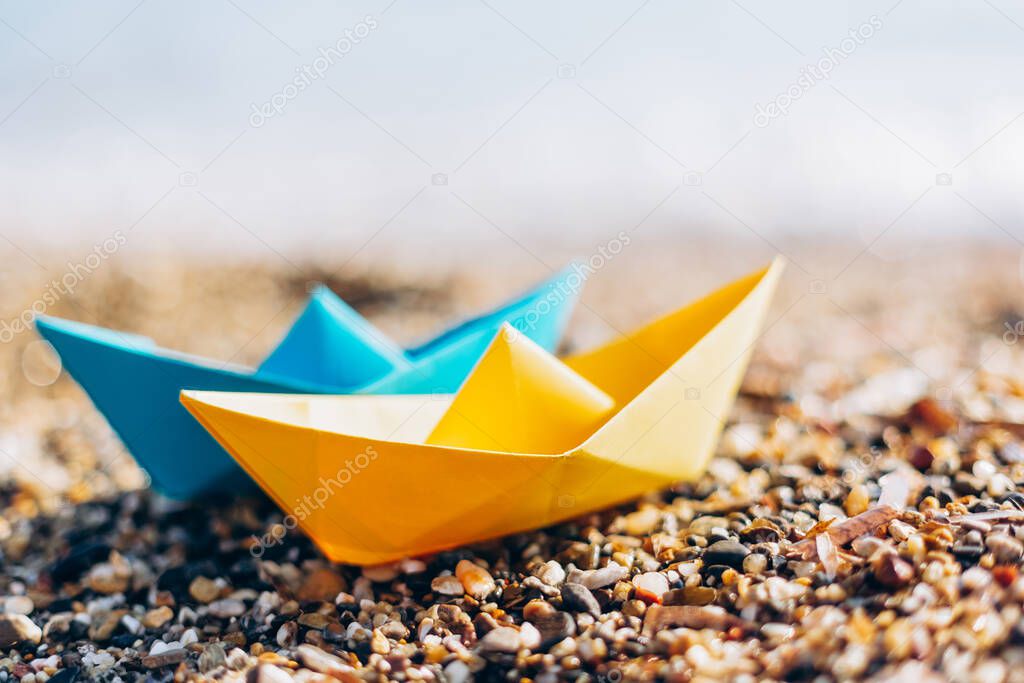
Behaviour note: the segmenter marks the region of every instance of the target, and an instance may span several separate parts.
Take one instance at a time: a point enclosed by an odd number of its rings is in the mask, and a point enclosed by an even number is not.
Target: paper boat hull
[[[691,324],[698,329],[673,362],[578,448],[559,454],[505,453],[424,445],[424,441],[452,400],[420,396],[382,396],[366,397],[246,395],[184,391],[181,402],[334,562],[376,564],[544,526],[625,501],[680,480],[691,479],[702,473],[729,410],[770,301],[778,271],[777,266],[739,281],[681,311],[664,335]],[[575,362],[587,372],[589,357],[581,355]]]
[[[87,392],[94,405],[106,418],[123,443],[146,471],[154,488],[172,498],[185,499],[217,492],[245,493],[257,490],[252,482],[180,405],[177,398],[182,386],[203,387],[207,389],[246,392],[290,392],[289,386],[221,372],[215,369],[148,354],[139,340],[125,341],[135,347],[119,347],[111,343],[99,343],[84,325],[42,318],[37,323],[40,334],[58,350],[65,368]]]
[[[290,356],[274,359],[270,369],[280,372],[292,367],[296,376],[238,368],[161,349],[146,337],[44,316],[35,320],[38,331],[58,352],[66,370],[86,392],[150,479],[154,489],[171,498],[186,500],[216,492],[230,495],[258,490],[239,466],[181,406],[178,395],[183,388],[236,392],[311,393],[398,393],[455,391],[505,317],[530,319],[530,333],[553,349],[565,328],[575,302],[575,292],[543,310],[547,314],[534,316],[536,304],[568,273],[566,269],[498,309],[469,320],[419,348],[410,351],[402,372],[393,372],[368,386],[344,387],[309,382],[311,360],[304,365],[294,358],[304,353],[322,362],[344,363],[345,358],[331,357],[330,341],[334,340],[338,357],[353,344],[342,343],[357,321],[332,318],[322,314],[309,321],[309,308],[286,339]],[[305,333],[319,338],[307,342],[295,336]]]

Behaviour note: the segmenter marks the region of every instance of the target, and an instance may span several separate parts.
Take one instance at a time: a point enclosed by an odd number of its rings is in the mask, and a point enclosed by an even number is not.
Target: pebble
[[[387,583],[393,581],[399,574],[401,566],[397,563],[388,563],[381,565],[367,566],[362,568],[362,575],[371,581],[379,583]]]
[[[155,654],[148,655],[142,658],[141,662],[144,667],[148,669],[154,669],[179,663],[184,661],[187,653],[185,649],[180,648],[171,649]]]
[[[490,573],[478,565],[468,560],[460,560],[456,567],[456,576],[461,582],[466,593],[477,599],[484,599],[496,589],[496,585]]]
[[[658,572],[645,572],[633,577],[632,582],[636,589],[636,597],[649,603],[662,601],[662,596],[669,590],[669,582],[665,575]]]
[[[497,652],[514,653],[518,651],[520,647],[520,637],[519,633],[516,629],[509,627],[499,627],[490,631],[481,639],[480,644],[483,650],[491,652]]]
[[[201,603],[209,603],[215,600],[220,594],[221,590],[215,581],[204,576],[198,576],[189,584],[189,592],[192,598]]]
[[[723,565],[731,567],[735,569],[742,570],[744,559],[750,554],[750,550],[745,546],[737,541],[729,540],[722,540],[709,545],[704,551],[702,557],[706,566],[715,565]]]
[[[300,615],[297,620],[298,624],[309,628],[320,629],[325,628],[332,620],[327,616],[318,612],[307,612]]]
[[[384,635],[380,629],[374,629],[372,633],[371,642],[371,651],[375,653],[384,655],[389,653],[391,648],[388,638]]]
[[[105,594],[114,594],[126,591],[131,575],[130,569],[123,560],[117,563],[104,563],[93,567],[85,579],[85,584],[94,591]]]
[[[529,650],[533,650],[539,647],[543,638],[539,630],[534,625],[527,621],[521,624],[519,631],[519,638],[521,647]]]
[[[334,600],[337,595],[347,589],[347,585],[343,577],[331,569],[325,568],[318,568],[310,573],[302,583],[296,594],[297,599],[301,601],[318,601],[329,602]]]
[[[992,533],[985,540],[985,545],[999,563],[1006,564],[1016,563],[1024,553],[1024,544],[1018,539],[1003,533]]]
[[[764,554],[758,553],[752,553],[743,558],[742,570],[748,574],[758,575],[763,573],[767,567],[768,563],[768,559]]]
[[[570,611],[587,613],[596,618],[600,615],[601,611],[599,603],[591,591],[582,585],[571,583],[565,583],[561,589],[561,597],[564,607]]]
[[[161,606],[146,612],[141,621],[145,627],[149,629],[155,629],[159,628],[168,622],[174,615],[173,610],[166,606]]]
[[[246,683],[290,683],[292,680],[292,676],[284,670],[276,666],[268,664],[262,664],[250,670],[246,675]]]
[[[34,603],[29,597],[22,595],[8,596],[4,601],[3,606],[4,613],[9,614],[13,614],[28,615],[32,613],[34,609]]]
[[[534,599],[527,603],[523,609],[523,618],[531,621],[535,619],[550,616],[556,611],[552,604],[544,600]]]
[[[566,573],[561,564],[554,560],[550,560],[542,565],[536,572],[536,576],[544,583],[550,586],[556,587],[561,585],[566,580]]]
[[[120,624],[124,611],[115,611],[113,612],[105,612],[93,618],[88,630],[88,634],[90,638],[97,641],[104,642],[110,639]]]
[[[449,663],[444,669],[444,673],[447,683],[467,683],[471,679],[473,674],[468,665],[463,661],[456,659]]]
[[[460,596],[464,594],[465,590],[461,581],[455,575],[442,575],[434,578],[431,582],[431,589],[439,594],[449,596]]]
[[[535,615],[531,617],[530,621],[539,633],[541,638],[540,647],[547,647],[568,637],[575,635],[576,631],[576,624],[572,616],[565,612],[558,611],[545,615]]]
[[[652,533],[657,526],[660,520],[660,512],[655,508],[645,508],[629,514],[624,517],[625,532],[631,536],[644,536]]]
[[[713,588],[702,586],[688,586],[681,589],[677,589],[671,590],[665,593],[662,599],[663,605],[705,605],[713,603],[717,596],[717,591]]]
[[[877,580],[882,584],[889,587],[900,587],[906,585],[914,576],[914,567],[894,553],[880,553],[872,562],[872,570]]]
[[[296,622],[291,621],[287,621],[278,628],[275,639],[278,645],[282,647],[290,647],[295,644],[298,633],[298,626]]]
[[[855,516],[867,510],[870,503],[870,499],[867,488],[863,484],[858,484],[852,487],[844,502],[844,510],[848,516]]]
[[[296,650],[296,657],[301,664],[307,668],[318,673],[339,677],[352,671],[352,667],[340,658],[310,645],[302,644]]]
[[[986,570],[980,567],[972,567],[963,572],[961,578],[961,582],[964,588],[968,590],[978,590],[983,589],[990,585],[992,581],[992,574]]]
[[[224,647],[219,643],[209,643],[204,646],[197,662],[197,667],[201,673],[208,673],[222,666],[226,666],[227,658]]]
[[[0,614],[0,648],[5,648],[24,643],[38,644],[42,637],[42,630],[28,617],[22,614]]]
[[[568,582],[582,585],[589,589],[594,590],[612,585],[628,576],[628,569],[614,562],[610,562],[606,567],[581,571],[574,568],[567,576]]]
[[[244,601],[228,598],[227,599],[215,600],[209,604],[209,612],[212,616],[223,619],[234,617],[238,617],[245,613],[246,607]]]

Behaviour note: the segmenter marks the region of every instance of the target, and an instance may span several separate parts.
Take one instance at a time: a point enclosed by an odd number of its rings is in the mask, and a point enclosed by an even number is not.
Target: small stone
[[[295,644],[298,632],[298,624],[293,621],[287,621],[279,628],[275,638],[277,643],[282,647],[290,647]]]
[[[339,677],[343,674],[352,671],[352,667],[345,662],[339,657],[307,644],[301,644],[296,650],[296,657],[303,666],[315,672]]]
[[[381,626],[380,630],[385,637],[396,641],[406,639],[409,635],[409,630],[401,621],[395,620],[387,622]]]
[[[390,652],[390,644],[386,636],[382,633],[380,629],[374,629],[372,633],[371,642],[371,651],[377,654],[385,655]]]
[[[927,471],[935,460],[935,456],[929,449],[923,446],[916,446],[911,451],[908,460],[911,465],[922,472]]]
[[[85,580],[87,586],[98,593],[111,594],[124,592],[128,588],[131,572],[129,565],[122,558],[121,561],[104,563],[94,566],[90,571]]]
[[[899,520],[893,520],[888,526],[889,535],[894,539],[899,542],[905,541],[911,537],[916,531],[914,527]]]
[[[2,614],[0,618],[0,648],[5,648],[24,643],[38,644],[42,637],[42,630],[30,619],[26,616],[21,614]]]
[[[223,619],[235,617],[238,617],[245,613],[246,609],[244,602],[240,600],[228,598],[228,599],[217,600],[209,604],[209,613],[214,617]]]
[[[173,610],[166,606],[161,606],[146,612],[141,621],[145,627],[151,629],[157,629],[161,627],[173,618],[174,614]]]
[[[156,654],[151,654],[142,658],[141,662],[144,667],[148,669],[155,669],[180,663],[185,659],[187,652],[184,648],[177,648],[169,649]]]
[[[461,560],[456,567],[456,575],[461,582],[466,593],[479,600],[484,599],[496,589],[496,584],[488,571],[468,560]]]
[[[449,683],[467,683],[472,677],[472,672],[467,664],[461,660],[455,659],[444,668],[445,680]]]
[[[174,641],[170,642],[166,642],[162,640],[155,640],[151,645],[148,654],[151,655],[158,655],[171,650],[178,649],[181,647],[180,642]]]
[[[721,540],[710,545],[704,550],[703,559],[705,566],[718,565],[723,565],[731,567],[738,570],[742,569],[744,560],[750,553],[749,549],[739,542],[731,540]]]
[[[284,670],[276,666],[268,664],[262,664],[251,669],[246,675],[246,683],[290,683],[292,680],[292,676]]]
[[[123,611],[114,611],[94,616],[88,630],[89,638],[95,641],[103,642],[110,639],[120,623],[121,618],[124,613]]]
[[[626,515],[623,519],[626,533],[631,536],[645,536],[651,534],[657,526],[660,520],[660,514],[656,508],[646,508]]]
[[[554,560],[550,560],[542,565],[535,575],[543,582],[548,585],[558,587],[565,581],[566,573],[561,564]]]
[[[743,559],[743,571],[748,574],[758,575],[764,572],[768,564],[768,559],[764,554],[758,553],[752,553]]]
[[[628,574],[628,569],[614,562],[610,562],[606,567],[584,571],[574,570],[567,577],[568,582],[580,584],[592,590],[602,588],[613,584],[625,578]]]
[[[872,562],[872,570],[877,580],[885,586],[896,588],[906,585],[913,579],[915,573],[912,565],[895,554],[896,553],[880,553]]]
[[[532,621],[538,618],[550,616],[557,611],[552,604],[544,600],[534,599],[527,603],[523,609],[523,617],[525,620]]]
[[[667,578],[662,574],[658,572],[646,572],[633,577],[632,582],[636,589],[636,597],[648,603],[660,603],[664,594],[669,590],[669,583]]]
[[[519,633],[516,629],[509,627],[500,627],[494,629],[489,632],[481,639],[480,644],[483,650],[493,652],[515,653],[520,649],[520,637]]]
[[[717,591],[713,588],[702,586],[688,586],[681,589],[670,590],[663,595],[662,603],[665,605],[705,605],[713,603],[717,596]]]
[[[745,628],[749,626],[745,621],[727,612],[723,608],[716,606],[666,606],[654,605],[648,608],[645,616],[643,630],[645,635],[650,635],[667,628],[680,627],[695,629],[702,629],[709,628],[723,631],[732,628]]]
[[[530,620],[540,634],[541,638],[540,647],[545,648],[576,634],[576,625],[571,615],[564,612],[557,611],[549,615],[536,616]]]
[[[860,514],[868,509],[870,502],[870,498],[867,488],[861,484],[857,484],[852,487],[844,502],[844,509],[847,515],[851,517]]]
[[[520,627],[519,634],[520,643],[521,647],[529,650],[533,650],[540,646],[542,641],[542,637],[538,629],[529,622],[525,622]]]
[[[993,578],[1001,585],[1005,588],[1010,586],[1017,580],[1018,574],[1018,570],[1016,566],[1012,565],[997,565],[991,570]]]
[[[482,636],[491,631],[499,627],[499,624],[495,618],[486,612],[480,612],[473,620],[474,628],[478,636]]]
[[[607,647],[603,639],[597,638],[588,638],[581,638],[577,644],[577,652],[580,658],[591,664],[595,664],[606,657],[607,653]]]
[[[1012,564],[1017,562],[1024,553],[1024,543],[1017,539],[1007,534],[1001,533],[992,533],[985,539],[985,543],[989,551],[992,552],[998,563],[1005,564]]]
[[[623,615],[629,617],[635,617],[642,618],[646,612],[648,605],[644,601],[636,599],[631,599],[624,602],[621,609]]]
[[[933,398],[924,398],[913,404],[910,409],[910,417],[918,422],[926,425],[939,434],[944,434],[955,429],[957,425],[957,418]]]
[[[204,576],[198,576],[193,580],[189,586],[189,592],[193,599],[204,604],[212,602],[220,595],[221,589],[216,582]]]
[[[600,605],[590,590],[580,584],[566,583],[561,587],[561,598],[566,609],[571,611],[588,613],[596,618],[600,616],[601,612]]]
[[[124,614],[121,618],[120,622],[127,632],[137,636],[142,633],[144,629],[140,621],[131,614]]]
[[[325,615],[318,612],[307,612],[300,615],[297,620],[300,625],[308,628],[319,629],[323,629],[331,622],[330,618]]]
[[[332,602],[339,593],[345,591],[347,587],[345,579],[332,570],[325,568],[319,568],[309,574],[297,592],[296,597],[299,601],[319,601]]]
[[[34,609],[34,604],[30,597],[22,595],[8,596],[4,601],[4,607],[3,611],[7,614],[13,614],[28,615],[32,613]]]
[[[997,470],[996,466],[992,462],[985,460],[977,460],[972,467],[972,474],[981,480],[986,482],[996,474]]]
[[[961,579],[962,585],[969,590],[979,590],[988,587],[991,583],[993,578],[991,573],[981,567],[972,567],[963,572]]]
[[[455,575],[443,575],[434,578],[431,582],[431,590],[442,595],[453,596],[460,596],[464,594],[465,590],[460,580]]]
[[[368,566],[362,567],[362,575],[371,581],[377,583],[388,583],[392,581],[399,575],[400,569],[399,563],[395,562],[385,564]]]
[[[198,659],[197,666],[201,673],[207,673],[221,666],[226,665],[226,653],[224,647],[219,643],[209,643],[204,646],[203,650]]]

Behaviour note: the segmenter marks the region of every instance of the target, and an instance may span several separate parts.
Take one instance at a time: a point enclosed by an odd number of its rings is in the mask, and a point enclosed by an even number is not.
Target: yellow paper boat
[[[699,476],[707,463],[742,378],[782,268],[780,261],[738,280],[705,297],[598,348],[559,361],[510,327],[501,332],[455,396],[305,396],[182,391],[182,403],[288,514],[285,526],[299,524],[332,561],[364,565],[383,563],[547,525],[633,499],[647,491]]]

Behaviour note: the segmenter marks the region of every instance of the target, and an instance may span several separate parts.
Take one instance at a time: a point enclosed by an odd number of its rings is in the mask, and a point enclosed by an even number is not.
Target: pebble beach
[[[1024,303],[1017,250],[973,243],[901,258],[811,244],[786,249],[790,264],[706,474],[615,509],[586,515],[556,526],[377,567],[332,566],[300,531],[284,529],[284,513],[264,498],[177,503],[153,494],[119,441],[30,330],[1,347],[0,453],[0,680],[27,683],[86,681],[584,681],[1024,681]],[[351,273],[310,264],[302,274],[278,262],[216,264],[166,258],[98,269],[47,313],[151,335],[163,345],[238,363],[256,363],[297,311],[311,281],[322,280],[394,337],[410,341],[506,294],[505,281],[525,286],[535,274],[515,264],[475,263],[427,276],[415,269],[382,267]],[[772,258],[771,251],[691,246],[645,252],[639,245],[596,272],[571,327],[565,349],[582,348],[681,303]],[[4,315],[11,320],[41,295],[38,274],[18,271],[4,275]],[[387,520],[385,498],[366,518]]]

